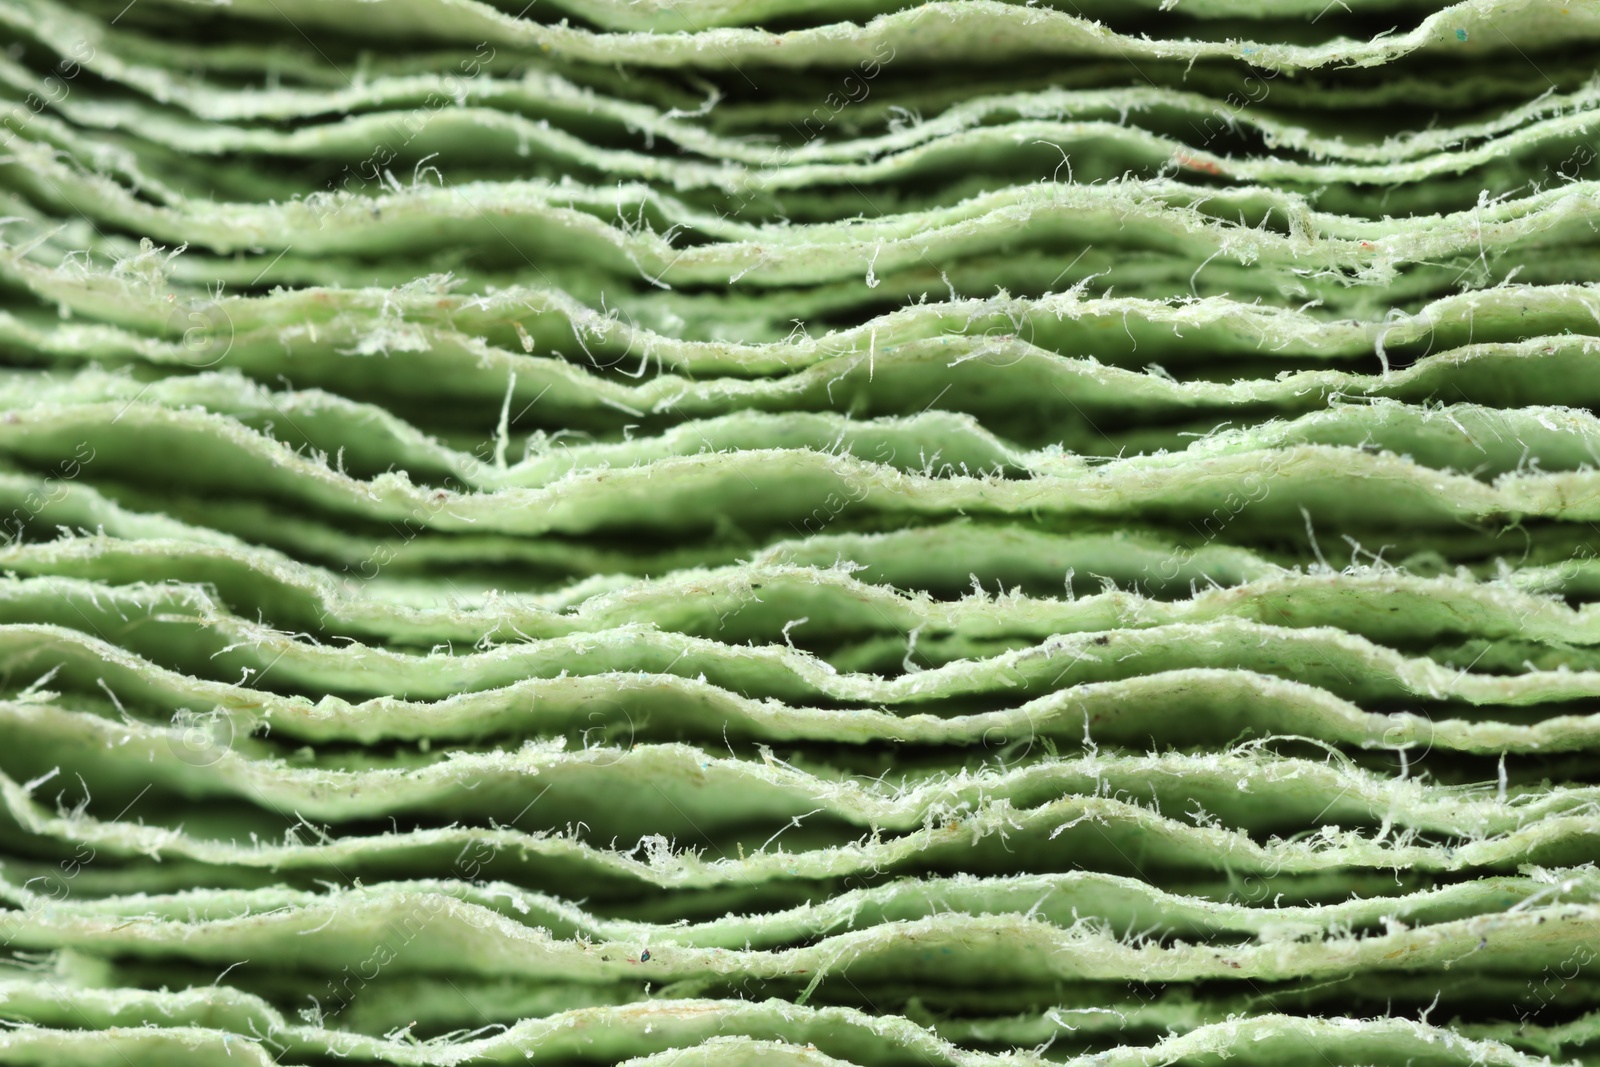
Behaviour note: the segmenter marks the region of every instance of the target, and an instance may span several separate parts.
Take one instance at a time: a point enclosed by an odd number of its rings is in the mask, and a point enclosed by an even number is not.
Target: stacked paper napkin
[[[1600,1058],[1600,150],[1600,6],[1591,0],[936,0],[286,0],[2,0],[0,37],[0,1064],[452,1064],[1257,1065],[1530,1065]]]

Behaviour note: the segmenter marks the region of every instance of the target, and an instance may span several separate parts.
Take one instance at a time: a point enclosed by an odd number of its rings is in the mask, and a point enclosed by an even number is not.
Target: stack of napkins
[[[0,25],[0,1063],[127,1066],[208,1064],[1082,1065],[1527,1065],[1600,1059],[1600,7],[1591,0],[935,0],[15,0]]]

